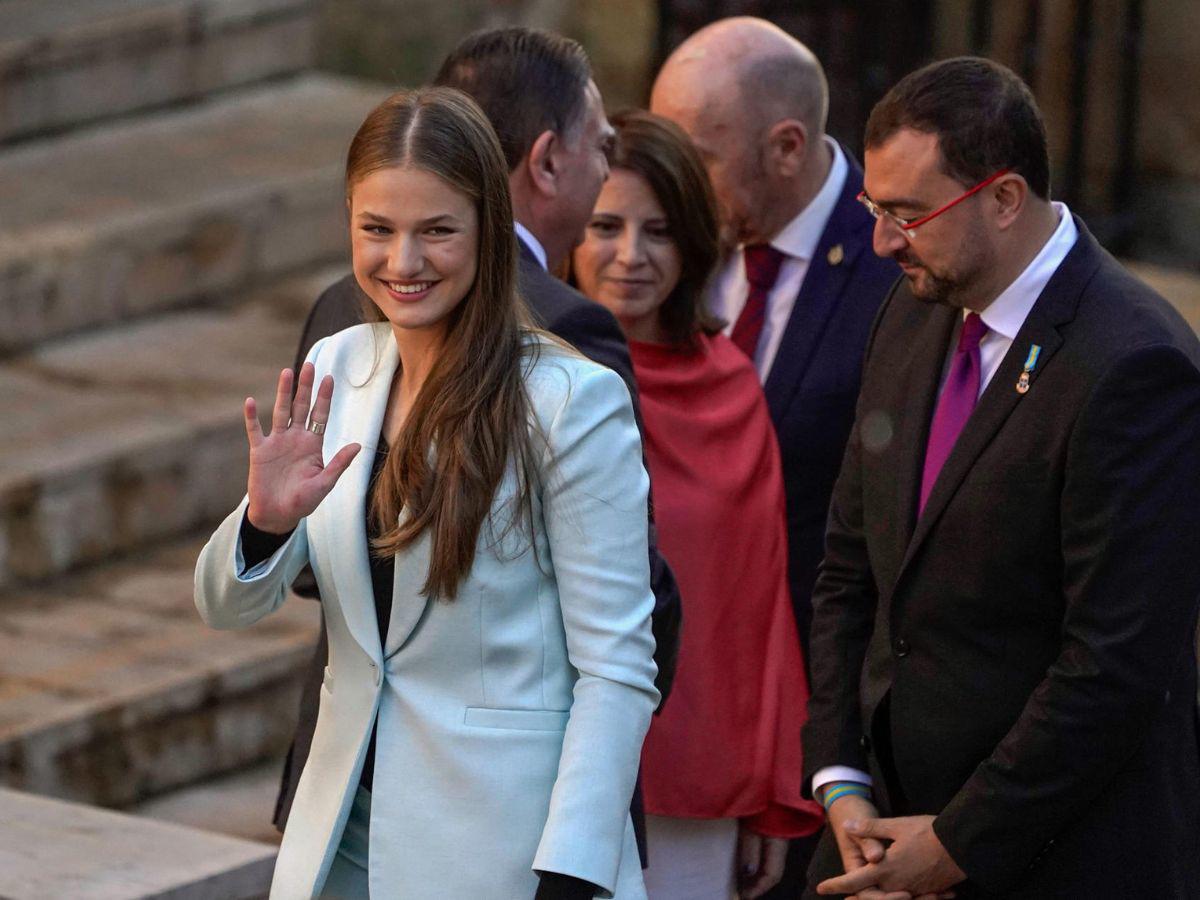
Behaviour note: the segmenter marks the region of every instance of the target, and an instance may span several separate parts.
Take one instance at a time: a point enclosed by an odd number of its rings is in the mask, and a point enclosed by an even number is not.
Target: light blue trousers
[[[369,830],[371,795],[365,788],[358,787],[340,844],[320,895],[321,900],[369,900],[368,865]]]

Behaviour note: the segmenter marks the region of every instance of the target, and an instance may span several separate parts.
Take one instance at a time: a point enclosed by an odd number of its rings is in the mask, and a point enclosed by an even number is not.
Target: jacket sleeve
[[[284,544],[266,560],[247,569],[241,541],[242,521],[248,505],[248,498],[243,498],[242,502],[219,526],[201,552],[196,566],[194,589],[195,603],[202,619],[211,627],[219,629],[234,629],[247,627],[277,609],[286,597],[291,582],[308,561],[306,524],[303,520]]]
[[[856,420],[834,490],[826,534],[826,547],[813,596],[813,619],[810,643],[811,690],[807,720],[801,733],[804,752],[803,796],[812,798],[811,780],[816,772],[828,766],[848,766],[865,772],[869,764],[860,743],[864,730],[860,709],[860,684],[869,641],[873,633],[878,597],[870,567],[863,530],[861,484],[861,441]]]
[[[879,595],[868,555],[863,519],[861,422],[866,411],[864,396],[860,393],[855,419],[834,488],[827,523],[824,555],[812,596],[813,614],[809,652],[811,683],[807,720],[802,730],[803,764],[802,796],[812,799],[812,776],[827,766],[844,766],[867,772],[868,761],[860,740],[865,733],[860,704],[860,688],[868,646],[873,634]],[[863,379],[867,381],[873,344],[902,279],[898,279],[877,313],[866,347]]]
[[[600,886],[607,897],[614,890],[629,822],[629,808],[644,737],[657,701],[650,616],[655,603],[649,587],[646,518],[647,478],[629,396],[619,377],[609,370],[588,366],[573,381],[567,397],[546,432],[547,450],[543,460],[542,509],[554,576],[557,583],[569,659],[578,675],[548,816],[533,864],[535,870],[567,874]]]
[[[1135,756],[1191,659],[1200,580],[1195,558],[1200,512],[1200,371],[1180,350],[1166,345],[1136,349],[1114,364],[1093,389],[1072,429],[1060,506],[1065,608],[1061,652],[1029,699],[1016,723],[935,820],[934,829],[949,853],[974,883],[1002,892],[1018,878],[1080,810],[1101,796],[1118,770]]]
[[[634,415],[640,432],[644,431],[640,410],[639,396],[628,346],[616,320],[609,311],[597,303],[587,301],[569,306],[566,313],[547,323],[547,327],[558,336],[571,343],[584,355],[616,372],[624,381],[632,399]],[[667,561],[659,551],[651,501],[648,527],[650,582],[655,601],[652,625],[656,644],[655,660],[658,670],[656,685],[664,703],[670,692],[675,673],[683,615],[681,597],[676,579]]]

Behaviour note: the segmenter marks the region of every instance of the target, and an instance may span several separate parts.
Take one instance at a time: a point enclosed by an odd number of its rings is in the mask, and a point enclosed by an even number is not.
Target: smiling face
[[[876,254],[897,260],[916,298],[961,307],[976,305],[986,292],[980,289],[988,271],[995,268],[996,251],[979,207],[985,198],[980,193],[911,231],[907,238],[885,215],[876,220],[873,241]],[[937,136],[904,127],[878,147],[866,150],[864,185],[867,195],[879,206],[901,218],[914,219],[930,214],[963,193],[965,187],[942,171],[940,150]]]
[[[396,331],[421,330],[433,336],[444,336],[448,315],[461,303],[474,285],[478,264],[479,223],[474,200],[438,176],[424,169],[401,166],[375,170],[354,184],[349,198],[353,271],[358,284]]]
[[[670,230],[666,215],[647,181],[629,169],[614,169],[601,192],[583,241],[573,254],[574,269],[581,291],[611,311],[618,320],[627,336],[636,340],[662,342],[663,336],[659,320],[659,310],[679,281],[681,270],[681,256]]]

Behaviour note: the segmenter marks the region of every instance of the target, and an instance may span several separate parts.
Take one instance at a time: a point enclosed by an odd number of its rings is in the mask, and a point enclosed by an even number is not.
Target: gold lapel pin
[[[831,265],[836,266],[842,263],[845,255],[843,245],[839,243],[830,248],[827,255],[827,262]]]
[[[1030,388],[1030,375],[1035,367],[1039,358],[1041,349],[1040,345],[1032,344],[1021,374],[1016,385],[1016,391],[1020,394],[1026,394]]]

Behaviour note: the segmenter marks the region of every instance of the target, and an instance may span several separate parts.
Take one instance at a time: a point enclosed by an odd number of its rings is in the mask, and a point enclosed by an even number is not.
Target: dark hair
[[[478,32],[467,37],[446,57],[433,84],[461,89],[475,100],[494,126],[510,173],[526,155],[539,135],[548,130],[565,136],[580,123],[585,108],[586,88],[591,76],[588,58],[581,45],[571,39],[540,30],[517,27],[508,27]]]
[[[465,93],[449,88],[426,88],[393,94],[369,114],[351,142],[346,165],[347,197],[361,179],[382,168],[408,166],[433,173],[473,200],[479,225],[477,275],[468,295],[449,314],[447,338],[370,490],[370,512],[382,533],[371,545],[378,555],[391,555],[412,545],[427,529],[431,534],[431,559],[423,593],[451,600],[473,564],[479,534],[509,460],[515,460],[518,482],[515,509],[529,511],[533,451],[529,425],[530,407],[521,371],[527,356],[522,331],[524,308],[516,293],[516,247],[507,174],[496,136],[481,110]]]
[[[938,136],[944,172],[968,188],[1005,167],[1023,176],[1035,196],[1050,199],[1050,174],[1045,129],[1038,107],[1028,87],[1013,71],[993,61],[977,57],[959,57],[930,64],[900,80],[874,107],[867,122],[864,142],[866,149],[878,148],[900,129],[907,128]]]
[[[610,118],[616,132],[616,145],[610,161],[611,168],[630,170],[645,179],[665,213],[671,237],[681,257],[681,273],[678,283],[659,309],[659,322],[669,341],[679,345],[690,344],[698,330],[710,335],[720,331],[724,323],[706,311],[704,304],[705,287],[719,259],[719,230],[717,209],[712,188],[701,158],[686,134],[672,121],[642,110],[627,110]]]

